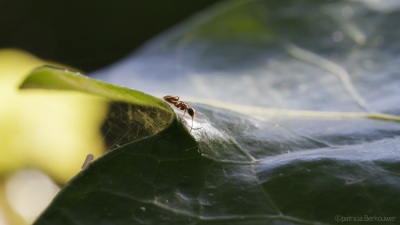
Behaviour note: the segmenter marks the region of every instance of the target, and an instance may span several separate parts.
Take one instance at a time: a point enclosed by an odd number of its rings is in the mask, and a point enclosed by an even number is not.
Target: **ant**
[[[184,110],[184,112],[181,118],[181,122],[187,110],[189,112],[187,113],[191,116],[192,120],[192,125],[190,131],[192,130],[193,126],[193,122],[195,115],[195,111],[193,108],[192,109],[188,103],[181,101],[179,101],[179,96],[175,96],[167,95],[163,97],[164,100],[172,104],[176,107],[180,109],[180,110]]]

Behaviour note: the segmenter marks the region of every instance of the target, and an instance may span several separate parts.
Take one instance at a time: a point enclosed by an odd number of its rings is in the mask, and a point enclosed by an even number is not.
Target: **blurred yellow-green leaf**
[[[107,112],[107,103],[103,98],[81,93],[38,90],[29,90],[22,92],[18,90],[20,83],[32,69],[49,63],[41,60],[25,52],[13,49],[2,49],[0,53],[0,176],[0,209],[2,215],[9,224],[19,224],[30,223],[47,204],[57,190],[56,186],[45,174],[50,175],[58,184],[63,184],[79,171],[84,158],[89,152],[98,155],[103,153],[105,148],[103,142],[100,127]],[[30,186],[34,182],[48,184],[49,189],[44,186]],[[26,192],[27,188],[35,192],[35,196]],[[35,199],[27,198],[27,196],[36,197]],[[31,215],[34,210],[37,215]]]
[[[104,150],[102,139],[99,128],[105,116],[107,109],[105,100],[95,96],[79,93],[36,90],[31,90],[24,92],[19,92],[18,87],[29,71],[46,63],[26,53],[15,50],[1,50],[0,55],[0,93],[2,97],[0,101],[0,137],[1,141],[0,162],[0,174],[6,174],[25,167],[33,167],[38,168],[52,175],[58,182],[63,183],[67,181],[80,170],[82,160],[88,153],[101,154]]]

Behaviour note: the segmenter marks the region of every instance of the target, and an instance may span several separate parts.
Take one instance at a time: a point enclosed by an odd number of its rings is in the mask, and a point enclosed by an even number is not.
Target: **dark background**
[[[0,48],[7,48],[12,47],[25,50],[43,59],[55,61],[78,68],[87,72],[100,68],[119,60],[137,48],[146,41],[183,20],[198,11],[218,1],[219,0],[199,0],[195,1],[181,0],[120,0],[114,1],[94,0],[0,0]]]

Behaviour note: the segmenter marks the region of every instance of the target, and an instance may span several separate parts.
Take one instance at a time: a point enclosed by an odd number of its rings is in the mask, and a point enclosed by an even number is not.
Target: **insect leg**
[[[187,110],[188,109],[184,109],[184,112],[181,118],[181,123],[182,121]]]

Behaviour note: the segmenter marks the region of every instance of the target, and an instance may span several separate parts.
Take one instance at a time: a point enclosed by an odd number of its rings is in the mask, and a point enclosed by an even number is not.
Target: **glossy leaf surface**
[[[384,0],[377,6],[371,1],[229,1],[202,13],[151,42],[139,52],[116,65],[94,74],[97,78],[134,87],[156,95],[177,94],[198,111],[192,133],[185,130],[191,122],[187,117],[181,124],[177,119],[160,133],[122,147],[105,155],[71,181],[37,222],[37,224],[241,224],[332,224],[346,222],[351,216],[363,218],[357,224],[379,223],[376,218],[387,218],[387,224],[395,224],[400,217],[398,209],[400,202],[400,125],[399,121],[400,109],[399,49],[398,34],[395,29],[399,16],[399,5]]]

